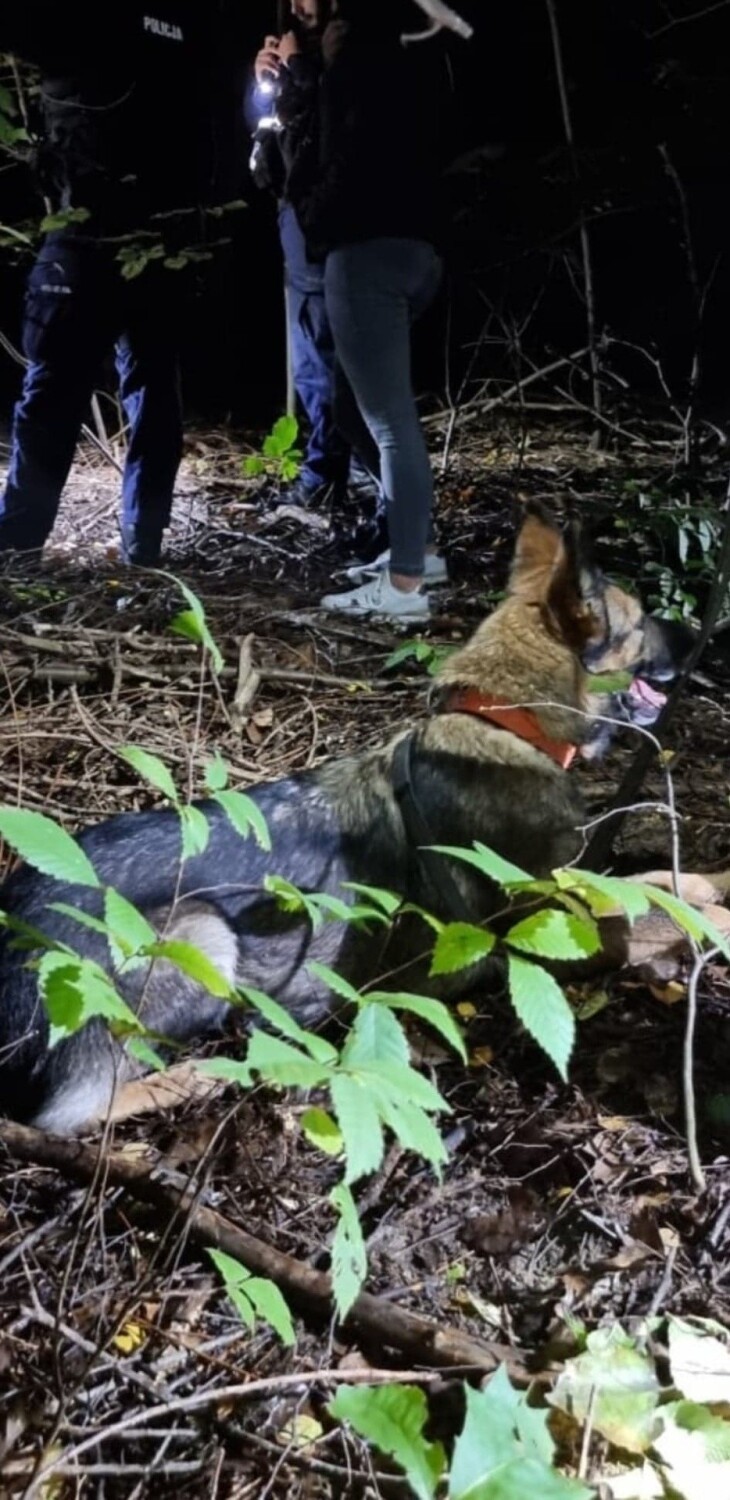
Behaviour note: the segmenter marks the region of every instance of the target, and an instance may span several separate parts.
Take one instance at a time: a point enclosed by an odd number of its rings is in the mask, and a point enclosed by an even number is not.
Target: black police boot
[[[154,568],[159,565],[162,542],[162,529],[136,526],[123,526],[121,530],[121,545],[120,554],[122,562],[131,566]]]

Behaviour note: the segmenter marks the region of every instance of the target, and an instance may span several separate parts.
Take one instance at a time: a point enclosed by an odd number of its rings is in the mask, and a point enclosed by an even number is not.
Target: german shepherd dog
[[[533,508],[521,525],[506,598],[466,644],[451,655],[435,681],[430,713],[384,745],[257,788],[250,792],[269,825],[270,853],[240,838],[215,802],[200,803],[211,832],[206,850],[181,864],[180,825],[173,810],[123,814],[82,832],[78,839],[103,885],[116,887],[164,936],[196,944],[231,982],[270,993],[306,1027],[316,1026],[339,1002],[308,967],[316,959],[361,985],[397,968],[397,984],[444,996],[474,983],[474,970],[436,982],[428,978],[423,924],[417,916],[400,918],[380,946],[370,930],[334,920],[314,931],[303,913],[285,913],[263,886],[266,873],[277,873],[306,891],[337,893],[350,903],[356,899],[346,882],[383,886],[443,919],[487,920],[501,895],[495,885],[462,862],[423,852],[424,845],[470,846],[477,839],[539,877],[575,858],[580,848],[581,803],[568,767],[575,753],[591,757],[606,746],[615,725],[653,723],[665,699],[644,680],[672,678],[689,648],[689,633],[645,615],[639,603],[580,558],[579,539]],[[117,1085],[146,1071],[96,1018],[54,1047],[29,957],[5,934],[0,940],[0,1111],[58,1133],[72,1133],[109,1112]],[[230,1008],[163,959],[115,975],[118,989],[151,1030],[177,1043],[221,1029]],[[105,936],[52,909],[59,901],[101,916],[102,895],[21,866],[0,889],[0,909],[111,970],[111,959]],[[588,671],[634,674],[626,691],[592,698]]]

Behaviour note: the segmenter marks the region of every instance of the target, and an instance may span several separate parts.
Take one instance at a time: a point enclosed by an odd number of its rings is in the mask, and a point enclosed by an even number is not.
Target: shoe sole
[[[339,574],[358,584],[362,584],[377,576],[382,570],[371,565],[365,565],[359,566],[355,565],[344,569],[338,570]],[[450,581],[448,571],[438,576],[423,574],[422,587],[426,589],[447,585]]]
[[[430,611],[404,614],[392,614],[386,611],[341,609],[337,607],[329,606],[323,603],[319,606],[323,612],[342,619],[382,621],[392,624],[425,624],[430,622],[432,617]]]

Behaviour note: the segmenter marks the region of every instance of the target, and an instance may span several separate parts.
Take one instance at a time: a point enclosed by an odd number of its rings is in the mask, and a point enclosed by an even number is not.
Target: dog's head
[[[575,653],[586,673],[587,711],[596,717],[581,745],[581,755],[591,760],[605,751],[618,725],[650,726],[656,721],[667,699],[657,684],[675,679],[688,657],[695,641],[694,633],[682,624],[647,615],[638,599],[607,579],[590,558],[582,528],[573,522],[563,531],[543,508],[531,504],[518,537],[509,592],[539,605],[546,630]]]

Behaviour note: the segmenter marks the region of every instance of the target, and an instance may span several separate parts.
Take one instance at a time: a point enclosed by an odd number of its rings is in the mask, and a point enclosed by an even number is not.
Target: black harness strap
[[[415,863],[419,866],[439,904],[454,921],[479,920],[469,909],[467,901],[460,891],[451,873],[445,856],[435,852],[430,847],[437,841],[417,800],[412,779],[412,754],[416,731],[412,731],[396,744],[392,762],[391,775],[394,792],[401,816],[410,853]]]

